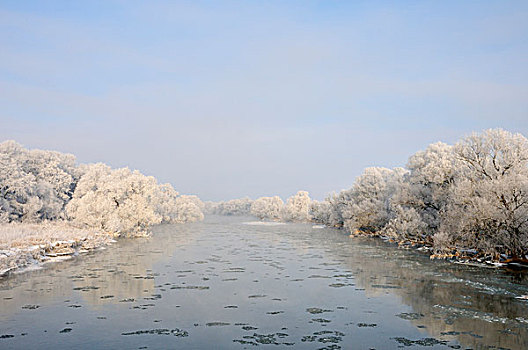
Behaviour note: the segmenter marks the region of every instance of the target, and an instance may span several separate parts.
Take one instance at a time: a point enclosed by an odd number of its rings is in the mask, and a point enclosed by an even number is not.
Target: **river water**
[[[71,348],[104,349],[237,349],[261,347],[278,347],[308,349],[388,349],[406,348],[449,349],[528,349],[528,301],[516,298],[528,294],[528,279],[524,273],[431,261],[421,253],[401,249],[371,238],[350,238],[342,231],[303,224],[261,224],[253,219],[212,216],[200,223],[154,227],[152,238],[122,240],[107,249],[0,280],[0,349]]]

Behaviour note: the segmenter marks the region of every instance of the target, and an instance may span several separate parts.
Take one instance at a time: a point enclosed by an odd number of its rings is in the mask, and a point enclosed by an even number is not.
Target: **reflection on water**
[[[317,228],[303,224],[271,225],[248,225],[251,219],[211,217],[202,223],[156,227],[154,238],[123,240],[108,249],[39,270],[13,276],[0,282],[0,348],[74,347],[162,349],[167,348],[247,348],[270,345],[307,349],[372,348],[383,349],[427,346],[431,348],[497,348],[528,349],[528,302],[515,298],[528,293],[526,275],[439,262],[414,252],[402,250],[372,239],[347,237],[341,231]]]

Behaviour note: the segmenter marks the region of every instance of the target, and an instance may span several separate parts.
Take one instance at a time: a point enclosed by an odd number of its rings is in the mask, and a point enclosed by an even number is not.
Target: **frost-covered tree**
[[[506,253],[517,255],[525,253],[528,249],[528,141],[522,134],[515,134],[499,129],[491,129],[479,134],[475,133],[465,138],[455,145],[456,158],[464,165],[458,169],[458,175],[450,195],[450,203],[436,241],[445,245],[454,244],[466,247],[474,247],[488,253]]]
[[[116,233],[133,234],[145,232],[148,226],[163,222],[172,223],[179,223],[203,220],[202,203],[197,196],[180,196],[169,184],[159,185],[154,177],[144,175],[137,171],[132,171],[127,168],[113,170],[106,165],[100,163],[87,166],[85,172],[78,183],[72,199],[67,206],[67,213],[70,219],[79,224]]]
[[[328,206],[328,215],[327,222],[324,223],[331,227],[343,227],[345,219],[344,218],[344,213],[348,211],[348,207],[352,200],[352,190],[350,189],[348,190],[343,190],[338,193],[334,193],[325,198],[325,202]]]
[[[181,195],[169,184],[163,184],[158,186],[157,192],[153,195],[153,206],[155,210],[162,218],[162,223],[180,223],[200,221],[204,218],[203,212],[204,206],[203,202],[195,195]]]
[[[311,200],[307,191],[298,191],[295,195],[288,198],[286,204],[283,208],[281,215],[283,220],[287,221],[300,222],[305,222],[310,220],[309,213]]]
[[[255,216],[262,220],[262,219],[279,220],[281,217],[281,212],[283,208],[284,203],[280,197],[276,196],[272,197],[261,197],[256,200],[252,203],[250,213]]]
[[[348,231],[354,233],[358,232],[370,234],[379,234],[391,218],[391,211],[390,204],[391,198],[401,185],[404,177],[407,172],[405,169],[401,168],[390,169],[378,167],[366,168],[362,175],[357,178],[351,190],[351,201],[347,204],[346,208],[343,212],[344,226]]]
[[[67,206],[67,213],[70,219],[79,224],[115,233],[133,234],[145,231],[149,225],[161,223],[163,217],[156,209],[156,195],[159,195],[159,186],[153,177],[143,175],[137,171],[132,171],[127,168],[113,170],[105,164],[99,163],[90,166],[78,183],[72,199]]]
[[[444,210],[447,204],[451,186],[454,182],[460,162],[456,158],[453,146],[439,142],[429,145],[425,151],[421,151],[410,157],[407,166],[410,172],[408,179],[410,190],[410,202],[416,209],[420,211],[422,217],[432,231],[438,230],[440,215]]]
[[[313,200],[310,204],[309,212],[309,216],[313,222],[330,225],[331,208],[330,204],[328,200],[322,201]]]
[[[197,196],[192,195],[183,195],[176,198],[174,207],[173,208],[170,223],[178,223],[193,222],[200,221],[204,219],[204,215],[202,211],[203,204]]]
[[[204,208],[205,210],[205,205],[204,203],[198,196],[194,195],[181,195],[180,198],[185,201],[193,203],[193,204],[203,212]]]
[[[391,200],[391,221],[386,234],[402,239],[424,239],[429,240],[437,231],[449,200],[451,186],[454,182],[459,164],[456,158],[453,146],[439,142],[429,145],[424,151],[420,151],[410,157],[407,166],[409,173],[405,176],[404,180],[396,190]]]
[[[408,240],[419,241],[423,240],[426,236],[424,233],[427,229],[427,224],[422,219],[422,218],[416,209],[412,207],[406,207],[399,205],[391,207],[391,218],[383,229],[384,234],[398,240]]]
[[[158,186],[157,196],[153,196],[153,205],[156,211],[161,217],[161,223],[170,223],[174,221],[176,202],[177,197],[178,199],[179,193],[169,184],[162,184]]]
[[[50,151],[36,150],[29,150],[14,141],[7,141],[0,144],[0,222],[18,221],[23,222],[33,222],[43,220],[49,220],[62,219],[64,206],[71,199],[79,174],[73,155]]]
[[[213,207],[213,214],[232,216],[230,215],[249,215],[251,210],[252,200],[246,197],[247,198],[233,199],[228,201],[216,203]]]
[[[178,197],[177,196],[175,205],[173,209],[174,217],[170,222],[177,223],[194,222],[203,220],[204,216],[203,211],[205,207],[202,201],[195,195],[182,195]]]

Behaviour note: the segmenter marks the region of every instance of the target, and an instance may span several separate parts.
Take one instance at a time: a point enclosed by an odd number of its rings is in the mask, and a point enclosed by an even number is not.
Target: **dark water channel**
[[[372,239],[350,238],[338,230],[315,228],[307,224],[261,225],[248,218],[229,218],[212,216],[202,223],[156,227],[152,239],[123,240],[107,249],[34,271],[18,274],[0,281],[0,349],[72,348],[181,349],[229,349],[282,347],[305,349],[432,349],[528,349],[528,301],[516,298],[528,294],[528,280],[525,274],[432,261],[419,253],[400,249]]]

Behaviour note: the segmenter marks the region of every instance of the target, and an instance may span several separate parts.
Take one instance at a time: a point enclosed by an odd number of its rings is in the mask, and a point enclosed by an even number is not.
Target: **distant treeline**
[[[203,204],[198,197],[181,195],[169,184],[159,184],[154,177],[144,175],[137,171],[132,171],[127,168],[113,169],[103,163],[76,166],[74,155],[42,150],[29,150],[14,141],[0,142],[0,223],[20,222],[65,221],[84,227],[120,234],[131,235],[143,232],[151,225],[164,222],[171,223],[178,223],[203,220]]]
[[[204,202],[204,210],[206,214],[229,215],[252,215],[262,220],[305,222],[311,221],[313,218],[310,214],[310,210],[313,203],[309,196],[308,192],[304,191],[300,191],[295,195],[290,197],[285,204],[279,196],[267,197],[261,197],[256,200],[252,200],[248,198],[234,199],[228,201],[214,202]]]
[[[464,138],[454,145],[435,143],[411,156],[405,168],[390,169],[377,167],[367,168],[355,181],[352,188],[331,195],[321,202],[310,200],[307,192],[301,191],[284,204],[279,197],[263,197],[253,201],[246,198],[217,203],[206,203],[206,211],[227,215],[251,214],[263,219],[294,221],[311,221],[334,227],[341,227],[353,234],[386,236],[398,241],[420,242],[434,248],[438,252],[456,251],[461,252],[470,250],[492,256],[505,255],[521,257],[528,252],[528,141],[522,134],[515,134],[499,129],[490,129]]]

